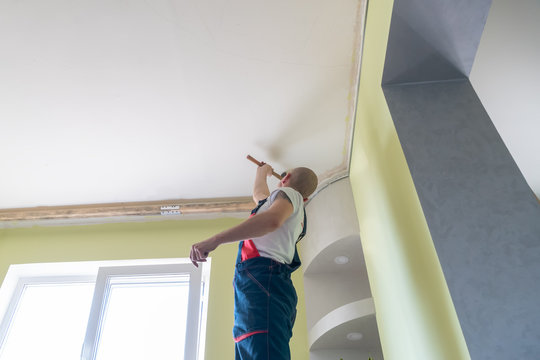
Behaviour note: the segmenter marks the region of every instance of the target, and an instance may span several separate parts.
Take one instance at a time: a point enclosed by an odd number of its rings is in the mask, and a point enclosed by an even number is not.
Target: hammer
[[[247,155],[247,159],[259,166],[261,166],[265,164],[261,162],[260,162],[251,156],[249,155]],[[280,181],[282,178],[282,176],[273,171],[272,170],[272,175],[279,179]]]

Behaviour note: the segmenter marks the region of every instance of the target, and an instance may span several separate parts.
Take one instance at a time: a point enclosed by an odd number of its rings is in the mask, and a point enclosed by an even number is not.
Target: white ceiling
[[[156,0],[106,1],[38,0],[16,1],[0,0],[0,208],[9,208],[155,200],[249,196],[256,166],[244,159],[248,153],[272,164],[278,172],[294,166],[310,166],[324,180],[347,171],[357,77],[362,11],[359,0],[314,0],[261,1],[243,0]]]
[[[540,32],[540,0],[521,0],[515,1],[493,0],[490,11],[471,73],[470,80],[494,124],[529,185],[540,199],[540,48],[539,44]]]
[[[86,0],[0,1],[0,208],[6,208],[180,199],[249,196],[255,167],[244,158],[248,153],[273,165],[278,172],[297,165],[311,166],[324,181],[347,172],[361,36],[363,0],[299,0],[277,1],[219,0],[166,0],[96,1]],[[494,0],[470,79],[502,137],[533,190],[540,196],[539,141],[540,95],[539,47],[535,45],[540,34],[540,4],[535,0],[523,0],[510,4],[502,0]]]

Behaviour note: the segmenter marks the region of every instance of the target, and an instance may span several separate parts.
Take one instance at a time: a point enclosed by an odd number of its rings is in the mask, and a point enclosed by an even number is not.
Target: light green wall
[[[45,262],[162,258],[188,257],[191,245],[242,221],[238,219],[219,219],[212,220],[168,221],[141,223],[128,223],[59,227],[40,227],[0,230],[0,280],[4,278],[10,264]],[[234,344],[232,340],[233,312],[233,294],[232,283],[237,247],[236,242],[219,247],[212,255],[206,346],[206,360],[234,359]],[[291,347],[293,359],[305,360],[309,358],[307,346],[307,332],[301,271],[297,271],[293,277],[299,296],[298,316]]]
[[[381,82],[393,3],[392,0],[369,1],[359,92],[350,176],[359,222],[362,242],[371,286],[376,308],[378,326],[385,360],[457,360],[470,358],[450,296],[403,152],[382,91]]]

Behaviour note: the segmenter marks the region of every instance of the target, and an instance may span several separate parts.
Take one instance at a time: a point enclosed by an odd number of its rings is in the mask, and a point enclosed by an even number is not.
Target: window
[[[198,268],[194,267],[188,259],[148,260],[38,264],[11,265],[0,291],[0,360],[38,359],[70,360],[80,358],[84,360],[137,359],[203,359],[209,272],[209,262]]]

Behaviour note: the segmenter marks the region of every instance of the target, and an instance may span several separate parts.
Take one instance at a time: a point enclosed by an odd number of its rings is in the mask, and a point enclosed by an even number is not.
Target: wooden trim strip
[[[255,206],[251,197],[239,197],[237,198],[199,199],[181,200],[166,200],[160,201],[94,204],[67,206],[51,206],[27,208],[0,209],[0,221],[48,220],[53,219],[77,219],[101,217],[130,216],[149,216],[158,215],[187,214],[223,213],[244,212],[248,212]]]

